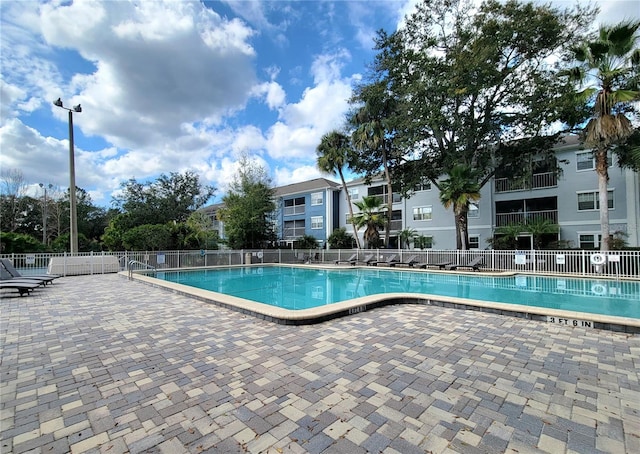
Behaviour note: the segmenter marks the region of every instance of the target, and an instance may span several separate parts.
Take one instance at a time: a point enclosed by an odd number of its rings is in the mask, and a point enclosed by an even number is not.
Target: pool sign
[[[515,254],[515,258],[514,260],[515,264],[524,265],[526,264],[526,255],[524,251],[516,251]]]
[[[565,255],[563,254],[556,254],[555,259],[556,257],[556,264],[559,265],[565,265]]]
[[[26,263],[27,265],[31,265],[35,264],[35,255],[26,255]]]
[[[568,326],[576,327],[593,328],[594,326],[593,321],[572,319],[561,317],[551,316],[547,316],[547,322],[557,324]]]

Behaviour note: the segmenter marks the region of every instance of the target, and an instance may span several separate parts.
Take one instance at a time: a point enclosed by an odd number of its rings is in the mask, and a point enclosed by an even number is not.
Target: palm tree
[[[406,248],[409,249],[411,240],[415,238],[417,234],[417,230],[410,228],[405,228],[399,232],[399,242],[400,248],[404,248],[402,247],[406,245]]]
[[[440,199],[445,208],[453,207],[456,230],[456,239],[457,249],[467,250],[469,245],[468,236],[468,214],[470,202],[480,200],[480,185],[474,171],[470,167],[459,164],[452,168],[449,174],[449,178],[438,183],[440,194]]]
[[[391,216],[393,207],[392,169],[393,133],[392,120],[396,106],[395,100],[390,97],[385,82],[379,82],[360,88],[359,99],[364,102],[349,119],[355,129],[352,134],[352,140],[355,146],[364,155],[360,159],[367,171],[372,171],[371,166],[375,167],[376,173],[382,166],[382,171],[386,185],[387,201],[387,211],[385,221],[385,246],[389,243]]]
[[[600,27],[598,38],[572,50],[579,65],[567,72],[571,79],[584,84],[596,79],[596,86],[590,86],[578,94],[581,99],[594,101],[593,114],[585,128],[585,145],[594,151],[598,181],[600,218],[602,239],[601,251],[609,250],[608,179],[608,160],[607,155],[614,145],[619,143],[632,134],[633,130],[631,123],[624,113],[624,108],[629,107],[629,103],[639,98],[637,72],[640,65],[640,49],[634,46],[638,38],[636,34],[640,26],[640,21],[629,21],[613,26]]]
[[[354,202],[360,213],[356,213],[353,218],[355,221],[357,229],[365,226],[364,239],[366,244],[369,248],[378,246],[380,240],[379,229],[385,225],[386,213],[386,207],[383,207],[382,201],[379,197],[371,196],[364,196],[360,202]]]
[[[559,225],[549,219],[539,218],[534,218],[532,219],[528,219],[524,225],[524,230],[532,234],[534,246],[535,249],[541,249],[543,237],[550,234],[555,234],[557,239],[557,235],[560,229]]]
[[[320,171],[333,175],[338,174],[345,192],[350,217],[354,232],[357,232],[356,225],[353,216],[353,211],[350,194],[345,181],[343,170],[344,166],[349,164],[351,150],[349,137],[337,131],[332,131],[322,136],[320,143],[316,149],[317,157],[317,166]],[[355,236],[357,249],[361,248],[360,242],[357,233]]]

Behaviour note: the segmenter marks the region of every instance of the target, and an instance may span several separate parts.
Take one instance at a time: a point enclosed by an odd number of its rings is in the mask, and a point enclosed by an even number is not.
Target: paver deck
[[[609,331],[568,327],[484,313],[418,305],[390,306],[314,325],[302,326],[278,325],[114,275],[66,277],[26,298],[4,293],[0,305],[1,399],[0,403],[1,453],[59,453],[102,452],[111,454],[148,452],[171,453],[460,453],[544,452],[553,453],[640,453],[640,336]]]

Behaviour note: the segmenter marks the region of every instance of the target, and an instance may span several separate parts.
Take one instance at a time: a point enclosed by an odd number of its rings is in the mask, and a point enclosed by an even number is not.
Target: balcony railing
[[[305,232],[305,227],[298,227],[294,228],[288,228],[284,230],[283,235],[283,239],[291,240],[292,239],[296,239],[301,237],[304,236]]]
[[[508,178],[500,178],[495,180],[495,187],[496,193],[534,189],[548,188],[557,186],[557,175],[553,172],[542,173],[534,174],[529,181],[514,181]]]
[[[297,215],[304,214],[305,212],[305,206],[303,205],[298,205],[294,206],[286,207],[284,209],[284,215],[287,216]]]
[[[397,231],[402,230],[402,220],[392,220],[390,223],[390,231]],[[383,226],[382,231],[384,231],[384,227]]]
[[[496,226],[498,227],[526,223],[524,222],[544,219],[549,220],[554,223],[558,222],[558,210],[544,210],[542,211],[532,211],[517,213],[496,213]]]
[[[386,205],[388,202],[388,196],[386,195],[374,194],[369,196],[374,197],[375,197],[380,200],[380,201],[382,205]],[[398,203],[402,201],[402,197],[400,193],[393,193],[392,196],[392,203]]]

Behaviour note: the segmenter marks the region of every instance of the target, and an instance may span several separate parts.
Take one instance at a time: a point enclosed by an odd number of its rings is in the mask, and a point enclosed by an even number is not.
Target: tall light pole
[[[73,118],[73,112],[82,112],[81,104],[79,104],[70,109],[63,106],[63,103],[59,97],[54,103],[54,105],[68,111],[69,137],[69,159],[70,181],[69,189],[70,195],[70,253],[73,255],[77,254],[78,250],[77,214],[76,201],[75,171],[74,154]]]
[[[47,187],[43,183],[39,183],[39,185],[44,191],[43,215],[43,239],[42,241],[45,246],[47,245]],[[53,188],[53,184],[48,184],[48,188],[51,189]]]

